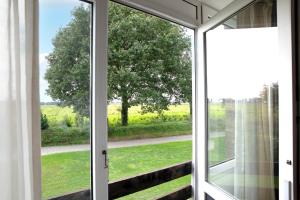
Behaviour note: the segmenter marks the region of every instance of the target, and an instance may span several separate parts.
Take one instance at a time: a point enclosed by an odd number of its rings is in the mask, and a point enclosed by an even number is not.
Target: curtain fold
[[[241,13],[237,15],[237,28],[255,28],[268,27],[272,27],[277,26],[276,8],[277,8],[276,4],[276,0],[261,0],[257,1],[251,6]]]
[[[11,200],[36,200],[41,199],[40,178],[40,122],[38,84],[38,0],[2,0],[0,6],[0,22],[1,26],[0,33],[0,199]]]
[[[260,199],[269,200],[275,200],[276,196],[275,187],[276,189],[274,163],[278,162],[275,157],[276,153],[275,146],[277,146],[275,142],[278,135],[278,116],[275,111],[278,110],[277,91],[278,87],[274,86],[265,86],[261,94],[260,98],[246,99],[236,101],[235,105],[236,115],[235,121],[236,147],[235,151],[236,158],[234,178],[235,183],[234,194],[238,199],[245,200],[256,200]]]
[[[234,195],[241,200],[257,200],[261,199],[268,200],[273,200],[277,199],[276,194],[276,184],[275,177],[279,175],[276,172],[276,164],[278,164],[278,87],[277,83],[271,83],[262,87],[260,96],[247,99],[240,99],[235,102],[235,142],[236,146],[235,151],[236,158],[235,163],[234,182],[235,180]],[[277,26],[276,13],[276,0],[258,0],[251,6],[237,15],[237,28],[265,28]]]

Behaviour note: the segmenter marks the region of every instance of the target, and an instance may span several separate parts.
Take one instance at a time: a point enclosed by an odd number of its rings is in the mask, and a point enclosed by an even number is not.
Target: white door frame
[[[93,8],[93,26],[92,63],[92,99],[91,97],[92,105],[91,115],[92,127],[92,159],[91,170],[92,176],[91,195],[93,200],[104,200],[108,199],[108,178],[107,153],[107,82],[107,63],[108,35],[108,0],[92,0]]]
[[[296,87],[295,82],[294,66],[293,53],[293,47],[294,47],[292,35],[293,31],[293,24],[294,12],[292,12],[293,8],[293,0],[277,0],[278,4],[277,13],[279,38],[280,60],[280,74],[281,74],[279,82],[279,156],[279,193],[280,199],[296,200],[293,196],[293,187],[297,186],[293,184],[294,180],[294,173],[293,164],[297,161],[293,159],[296,155],[296,147],[293,142],[296,122],[296,117],[297,113],[295,109],[296,101],[296,97],[294,88]],[[291,160],[291,166],[286,162]]]
[[[245,0],[243,1],[237,0],[222,10],[208,21],[199,27],[196,32],[197,51],[196,60],[196,84],[195,117],[195,129],[196,133],[193,135],[196,135],[195,142],[196,143],[195,148],[193,152],[195,152],[195,159],[196,161],[194,167],[195,167],[196,181],[193,186],[194,190],[194,199],[199,200],[205,200],[205,193],[210,195],[213,198],[217,200],[232,200],[232,197],[228,195],[219,189],[215,187],[206,181],[207,169],[207,160],[208,162],[207,153],[208,146],[207,141],[207,125],[206,121],[207,117],[207,105],[206,98],[207,100],[206,81],[206,48],[205,33],[211,29],[217,26],[224,21],[251,3],[256,0]]]
[[[92,54],[91,67],[91,146],[91,199],[96,200],[107,200],[109,196],[108,193],[108,181],[107,150],[107,86],[107,70],[108,62],[107,58],[108,44],[108,4],[109,0],[79,0],[92,4],[92,33],[91,54]],[[201,9],[201,2],[197,0],[185,0],[185,2],[195,6],[196,12],[200,17],[195,19],[196,18],[187,17],[187,13],[181,12],[174,12],[174,10],[170,10],[166,7],[163,8],[153,2],[142,0],[112,0],[123,4],[166,19],[190,28],[194,29],[198,27],[200,23]],[[40,163],[35,161],[34,165],[36,176],[41,179]],[[34,143],[34,148],[39,149],[41,140],[39,135],[35,144]],[[40,151],[37,151],[36,157],[41,158]],[[193,57],[193,72],[195,72],[195,63]],[[196,42],[193,47],[196,51]],[[36,9],[36,15],[38,15],[38,9]],[[195,80],[195,76],[193,73],[193,80]]]
[[[103,151],[107,151],[107,71],[108,11],[108,0],[90,0],[93,4],[93,51],[93,55],[92,90],[92,172],[92,183],[93,199],[99,200],[108,199],[108,170],[106,167],[106,156],[103,155]],[[255,0],[236,0],[204,24],[195,30],[195,43],[194,47],[195,53],[195,61],[193,70],[194,82],[193,90],[194,94],[194,127],[193,164],[194,168],[193,173],[194,199],[204,199],[204,193],[207,193],[216,199],[233,199],[205,181],[207,172],[206,165],[207,158],[206,157],[207,141],[202,139],[207,139],[206,132],[207,127],[205,122],[206,116],[206,89],[205,56],[205,42],[204,33],[217,25],[254,1]],[[278,21],[281,55],[281,66],[290,66],[282,68],[282,76],[280,80],[280,133],[293,132],[293,110],[292,106],[281,106],[284,105],[293,105],[293,100],[292,61],[292,48],[291,32],[292,28],[291,19],[291,12],[292,0],[278,0]],[[293,171],[292,166],[286,166],[286,160],[291,160],[293,164],[293,149],[289,148],[288,150],[280,152],[280,197],[286,197],[285,182],[293,182]],[[286,134],[280,141],[280,149],[293,146],[293,142],[292,134],[288,138]],[[155,14],[153,10],[149,8],[152,14]],[[145,7],[142,10],[147,11]],[[123,3],[131,5],[127,2]]]
[[[90,2],[93,4],[93,42],[92,53],[93,57],[92,68],[92,141],[92,193],[93,200],[104,200],[108,199],[108,169],[106,157],[108,155],[103,155],[103,151],[107,151],[107,68],[108,62],[107,58],[108,44],[108,4],[109,0],[82,0]],[[169,20],[181,24],[190,28],[194,28],[198,27],[200,20],[188,18],[182,13],[177,13],[170,10],[168,13],[166,7],[164,9],[149,1],[137,0],[133,1],[121,0],[112,0],[117,2]],[[195,4],[198,13],[201,17],[201,3],[195,0],[186,0]],[[193,57],[193,71],[195,71],[195,63]]]
[[[107,156],[107,79],[107,68],[108,62],[107,58],[108,44],[108,4],[109,0],[82,0],[90,2],[93,4],[93,37],[92,54],[93,55],[92,68],[92,135],[92,194],[93,200],[104,200],[108,199],[108,172],[106,156]],[[195,19],[189,18],[184,15],[184,11],[181,13],[177,13],[158,6],[153,2],[141,0],[130,1],[126,0],[112,0],[114,1],[143,11],[166,19],[194,29],[199,25],[201,19]],[[192,0],[186,0],[187,2],[194,3],[199,16],[201,16],[201,5],[200,1]],[[195,54],[193,51],[193,71],[195,71]],[[193,44],[192,48],[196,49],[195,44]],[[106,155],[103,155],[103,151],[106,151]]]
[[[294,175],[292,166],[287,164],[287,159],[293,162],[293,156],[296,151],[293,151],[293,136],[295,120],[295,113],[292,106],[295,105],[295,96],[293,92],[294,85],[293,81],[292,52],[292,0],[277,0],[277,13],[279,36],[279,41],[281,72],[281,76],[279,80],[279,120],[279,125],[280,151],[279,156],[280,168],[279,172],[280,178],[280,183],[279,194],[281,200],[292,200],[292,193],[293,179]],[[197,49],[196,60],[196,78],[195,113],[195,143],[193,152],[195,152],[194,161],[194,167],[195,181],[193,182],[194,194],[194,199],[205,200],[205,192],[213,198],[217,200],[230,200],[234,198],[207,182],[207,146],[207,110],[206,71],[206,46],[205,33],[209,30],[215,27],[248,5],[256,0],[236,0],[213,17],[208,21],[200,26],[196,31],[196,37],[195,37]]]
[[[93,54],[92,67],[92,74],[91,78],[92,82],[92,148],[92,195],[94,200],[104,200],[108,199],[108,170],[106,167],[106,160],[103,151],[107,151],[107,70],[108,12],[108,0],[85,0],[93,4],[93,39],[92,50]],[[182,19],[183,24],[195,29],[195,36],[194,53],[195,57],[193,71],[193,147],[193,190],[194,199],[203,200],[205,191],[214,198],[224,200],[233,199],[205,181],[206,177],[206,152],[207,142],[206,129],[207,129],[205,121],[206,117],[206,93],[205,89],[206,84],[205,80],[206,76],[205,71],[205,40],[203,33],[214,27],[250,3],[255,0],[237,0],[231,4],[209,20],[208,22],[198,27],[201,20],[185,22]],[[295,102],[293,73],[292,60],[293,56],[292,47],[292,4],[294,0],[278,0],[278,26],[279,32],[281,56],[282,75],[280,81],[280,196],[282,200],[288,198],[285,188],[289,182],[292,188],[294,178],[293,167],[286,164],[286,160],[290,160],[294,163],[293,156],[296,151],[293,151],[293,138],[292,134],[295,130],[293,125],[295,124],[295,113],[293,109]],[[158,12],[153,9],[143,7],[143,10],[162,17],[163,11]],[[167,13],[164,17],[172,20],[171,14]],[[201,15],[201,2],[197,9]],[[180,21],[173,16],[176,22]],[[37,142],[36,146],[40,145]]]

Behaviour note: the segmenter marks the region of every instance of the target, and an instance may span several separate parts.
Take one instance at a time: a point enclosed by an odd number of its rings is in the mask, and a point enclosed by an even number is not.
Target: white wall
[[[235,0],[202,0],[200,1],[211,7],[217,10],[220,10],[224,8],[232,2]]]

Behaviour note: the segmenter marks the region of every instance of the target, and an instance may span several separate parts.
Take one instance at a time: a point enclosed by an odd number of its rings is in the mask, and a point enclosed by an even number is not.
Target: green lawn
[[[110,165],[109,172],[109,180],[113,181],[143,173],[148,172],[179,163],[192,159],[192,141],[187,141],[185,142],[177,142],[162,144],[123,148],[113,149],[109,149],[109,161]],[[43,194],[43,199],[68,193],[84,189],[89,188],[89,166],[89,152],[75,152],[71,153],[65,153],[42,156],[42,172]],[[123,199],[152,199],[175,190],[179,187],[190,184],[190,176],[187,176],[180,179],[143,191],[129,196]]]

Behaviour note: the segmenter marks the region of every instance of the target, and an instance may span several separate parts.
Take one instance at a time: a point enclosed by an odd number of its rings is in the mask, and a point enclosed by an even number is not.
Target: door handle
[[[102,154],[104,157],[104,167],[106,170],[109,166],[108,165],[108,161],[109,163],[107,156],[107,152],[108,151],[104,150],[103,149]]]

